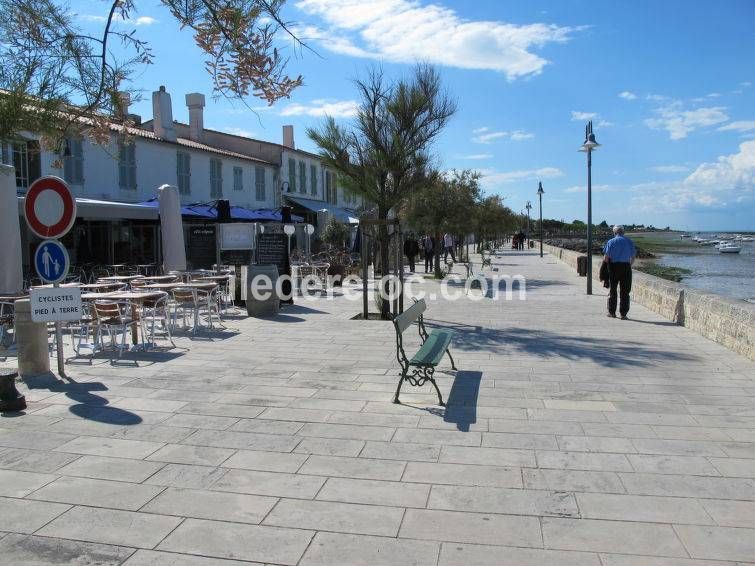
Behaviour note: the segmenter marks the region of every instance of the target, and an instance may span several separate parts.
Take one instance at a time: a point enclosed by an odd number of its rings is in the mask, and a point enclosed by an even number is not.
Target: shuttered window
[[[296,188],[296,160],[291,158],[288,163],[288,184],[289,182],[288,192],[295,192]]]
[[[306,193],[306,166],[305,162],[301,161],[299,163],[299,191],[302,193]]]
[[[81,139],[71,138],[65,140],[68,150],[68,155],[64,155],[63,159],[64,173],[64,178],[67,183],[72,184],[83,184],[83,143]]]
[[[135,191],[137,187],[136,180],[136,169],[135,146],[134,142],[130,142],[118,141],[119,179],[119,185],[121,189]]]
[[[317,194],[317,165],[310,165],[310,174],[311,180],[310,178],[311,188],[311,195],[316,196]]]
[[[257,201],[264,201],[266,197],[265,194],[265,169],[262,167],[255,167],[255,197]]]
[[[191,175],[191,167],[190,154],[185,152],[177,152],[177,183],[180,194],[190,194],[191,190],[191,185],[190,181]]]
[[[234,191],[243,191],[243,169],[240,167],[234,167],[233,171],[234,179]]]
[[[220,159],[212,158],[210,160],[210,194],[211,198],[222,198],[223,194],[222,185],[223,187],[222,172],[222,162]]]

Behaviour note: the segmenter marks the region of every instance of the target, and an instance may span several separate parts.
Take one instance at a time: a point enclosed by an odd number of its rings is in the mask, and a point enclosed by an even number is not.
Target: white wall
[[[141,202],[156,196],[156,189],[163,184],[177,185],[177,152],[182,151],[191,154],[191,175],[190,194],[181,194],[182,204],[210,201],[210,158],[219,158],[222,162],[223,197],[230,200],[231,204],[254,209],[261,208],[276,208],[278,200],[274,178],[275,170],[274,166],[213,153],[175,144],[135,137],[136,175],[137,184],[136,191],[122,189],[119,185],[118,171],[117,146],[114,136],[111,143],[104,147],[86,141],[82,144],[83,158],[83,183],[70,186],[76,196],[126,202]],[[56,158],[54,153],[43,150],[41,161],[41,175],[54,175],[63,177],[63,171],[52,166]],[[265,200],[256,201],[255,166],[262,166],[265,170]],[[233,190],[234,181],[233,167],[241,167],[243,171],[243,191]]]

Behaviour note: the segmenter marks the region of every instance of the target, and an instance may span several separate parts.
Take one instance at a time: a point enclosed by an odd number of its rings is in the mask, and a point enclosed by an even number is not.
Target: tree
[[[138,37],[135,31],[120,31],[119,22],[127,22],[135,8],[135,0],[108,0],[100,33],[95,36],[85,34],[73,24],[75,16],[58,0],[0,0],[0,138],[8,138],[24,130],[42,134],[59,150],[63,139],[71,130],[87,132],[96,142],[109,140],[109,121],[115,118],[128,123],[121,110],[124,101],[120,92],[128,89],[128,79],[135,71],[153,61],[149,45]],[[215,95],[243,100],[249,96],[260,97],[270,104],[291,94],[302,82],[302,77],[291,78],[285,74],[286,61],[273,43],[279,29],[289,31],[279,15],[285,0],[159,0],[182,27],[192,30],[196,44],[205,54],[205,66],[212,79]],[[115,56],[113,42],[120,42],[123,56]]]
[[[505,206],[502,199],[499,195],[491,195],[480,200],[475,208],[474,221],[474,229],[478,242],[481,244],[487,240],[494,239],[499,235],[505,232],[513,232],[516,228],[521,217],[512,212],[511,209]]]
[[[474,211],[480,195],[479,179],[481,175],[477,171],[468,170],[454,171],[446,175],[436,170],[428,176],[428,181],[415,192],[407,208],[407,216],[410,224],[435,237],[437,242],[441,241],[444,232],[460,235],[468,233],[474,229],[473,224]],[[439,246],[435,256],[435,276],[441,278]]]
[[[339,183],[373,203],[377,210],[379,257],[380,267],[385,270],[388,265],[390,238],[386,222],[391,214],[426,182],[430,146],[456,110],[456,105],[443,91],[439,74],[432,66],[422,64],[415,67],[412,78],[388,81],[380,70],[372,70],[365,80],[357,80],[356,84],[361,100],[357,116],[351,127],[340,127],[331,116],[320,128],[308,128],[307,134],[319,148],[324,163],[338,172]],[[383,300],[381,311],[382,318],[389,318],[389,303]]]
[[[349,235],[349,231],[346,225],[337,221],[335,218],[331,218],[325,227],[322,234],[321,239],[323,242],[339,248],[343,247]]]

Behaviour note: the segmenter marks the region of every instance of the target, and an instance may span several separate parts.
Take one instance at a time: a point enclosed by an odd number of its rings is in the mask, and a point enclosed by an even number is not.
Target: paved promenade
[[[151,354],[111,367],[106,358],[70,366],[71,382],[38,379],[22,389],[30,402],[28,414],[0,418],[0,563],[14,566],[50,564],[153,566],[238,566],[249,563],[308,566],[722,566],[755,562],[755,364],[634,304],[630,321],[607,319],[602,286],[593,297],[584,296],[584,281],[550,256],[508,253],[493,259],[498,272],[527,277],[527,300],[429,301],[428,324],[452,327],[458,332],[452,350],[460,371],[454,375],[444,359],[438,376],[448,409],[438,407],[431,387],[403,389],[401,406],[390,403],[398,377],[392,324],[349,320],[360,311],[361,301],[300,301],[272,322],[237,316],[227,321],[228,331],[176,342],[187,349]],[[422,289],[437,293],[437,283],[428,280]]]

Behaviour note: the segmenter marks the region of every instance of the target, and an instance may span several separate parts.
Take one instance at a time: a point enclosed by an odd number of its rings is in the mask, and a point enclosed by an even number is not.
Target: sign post
[[[65,376],[61,320],[77,320],[81,318],[81,302],[80,289],[62,290],[58,284],[66,278],[70,267],[70,259],[66,249],[57,239],[65,235],[73,225],[76,217],[76,201],[64,180],[53,176],[44,176],[32,183],[26,195],[24,210],[25,218],[31,231],[44,240],[38,247],[34,255],[34,266],[42,281],[53,284],[53,289],[39,289],[30,291],[32,320],[36,322],[54,321],[58,372],[61,377]]]

